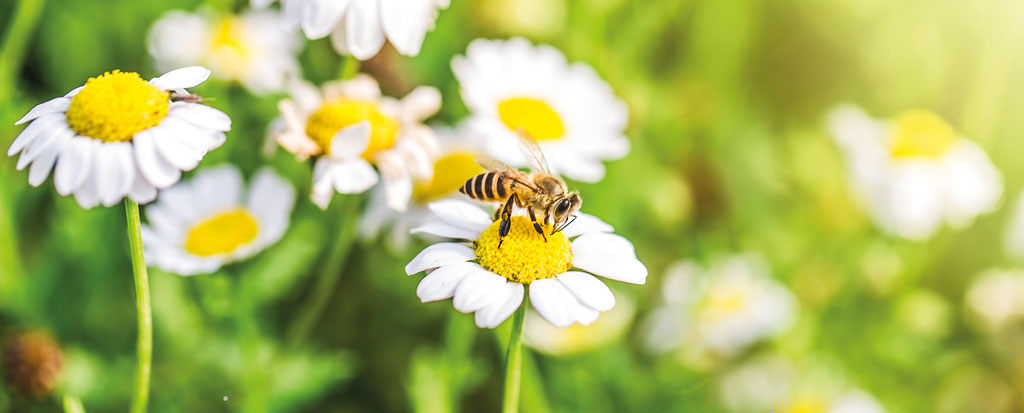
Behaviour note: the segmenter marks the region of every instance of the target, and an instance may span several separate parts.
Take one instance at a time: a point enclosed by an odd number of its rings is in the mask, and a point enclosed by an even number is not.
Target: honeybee
[[[575,219],[574,213],[580,209],[582,201],[577,191],[568,191],[567,185],[561,178],[550,173],[550,169],[537,141],[520,128],[519,133],[522,151],[531,165],[531,173],[527,174],[509,166],[497,159],[486,155],[476,157],[476,162],[489,171],[478,175],[466,181],[458,191],[474,199],[485,201],[503,202],[502,206],[496,211],[494,221],[500,220],[498,249],[510,231],[513,206],[525,208],[536,232],[541,234],[546,243],[547,237],[541,223],[552,228],[551,234],[561,231]]]

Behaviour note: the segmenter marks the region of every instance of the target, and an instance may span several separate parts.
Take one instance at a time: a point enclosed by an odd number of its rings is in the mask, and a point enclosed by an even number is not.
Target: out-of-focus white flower
[[[281,0],[282,10],[287,27],[294,30],[300,26],[309,39],[318,39],[330,35],[333,46],[337,52],[351,55],[360,60],[367,60],[379,52],[387,39],[399,53],[412,56],[418,55],[427,32],[432,30],[439,11],[449,6],[449,0]],[[253,8],[266,8],[274,0],[251,0]]]
[[[141,227],[147,263],[184,276],[215,271],[225,264],[250,257],[279,240],[286,231],[295,199],[295,192],[292,185],[269,169],[262,169],[254,176],[248,190],[244,186],[241,173],[234,166],[226,165],[201,170],[190,180],[161,191],[157,202],[144,208],[149,224]]]
[[[8,151],[8,156],[20,154],[17,165],[19,170],[31,165],[28,178],[30,185],[39,186],[54,170],[54,185],[58,193],[64,196],[74,194],[76,200],[84,209],[99,205],[112,206],[126,197],[140,203],[150,202],[156,197],[158,188],[168,188],[179,180],[182,172],[194,169],[208,152],[222,145],[232,120],[221,111],[201,104],[174,100],[171,92],[180,93],[205,81],[211,72],[203,67],[194,66],[174,70],[146,82],[137,73],[113,71],[88,80],[85,85],[74,89],[64,96],[52,99],[34,107],[15,124],[30,123],[14,141]]]
[[[1002,196],[1003,188],[1001,175],[982,148],[970,140],[958,136],[952,127],[934,113],[918,110],[908,111],[890,120],[873,119],[858,107],[843,105],[830,112],[829,123],[834,139],[844,151],[851,173],[853,187],[863,199],[878,226],[889,233],[909,239],[920,240],[928,238],[945,222],[956,229],[969,226],[978,215],[992,211]]]
[[[434,87],[420,86],[400,100],[382,96],[376,81],[366,75],[359,75],[352,79],[324,84],[322,91],[307,83],[295,82],[292,86],[292,98],[279,102],[285,129],[276,132],[277,142],[301,160],[316,156],[311,197],[315,204],[326,209],[335,191],[345,194],[362,193],[375,185],[383,177],[386,204],[394,210],[405,210],[412,195],[414,179],[429,179],[432,175],[433,163],[439,151],[434,132],[421,122],[438,111],[441,101],[440,93]]]
[[[552,325],[533,310],[527,312],[524,326],[523,339],[525,344],[544,353],[555,355],[569,355],[582,353],[594,350],[614,341],[621,337],[632,323],[635,312],[635,305],[623,295],[615,294],[616,305],[593,323],[588,325],[575,324],[565,328],[558,328]]]
[[[548,45],[535,46],[523,38],[514,38],[506,41],[477,39],[470,44],[464,56],[455,56],[451,66],[459,82],[462,97],[472,113],[466,122],[471,130],[486,138],[487,152],[515,167],[527,166],[526,159],[518,149],[518,131],[521,127],[540,143],[554,173],[581,181],[595,182],[603,178],[605,171],[602,160],[621,158],[629,152],[630,143],[623,133],[628,121],[628,108],[591,67],[583,63],[568,63],[561,52]]]
[[[1024,270],[1000,270],[994,269],[983,272],[971,285],[965,294],[965,306],[985,330],[997,330],[1012,322],[1024,319]]]
[[[772,279],[765,263],[753,254],[730,256],[716,261],[706,271],[695,263],[687,261],[677,264],[670,269],[663,286],[665,305],[654,310],[646,323],[647,345],[654,351],[661,352],[678,349],[686,359],[688,354],[699,357],[709,352],[715,356],[731,357],[757,341],[778,334],[792,322],[796,315],[797,305],[795,298],[782,284]]]
[[[531,306],[555,327],[564,328],[576,323],[587,325],[597,320],[600,313],[611,309],[615,304],[615,298],[610,289],[594,275],[639,285],[646,282],[647,269],[637,258],[633,245],[624,237],[611,233],[613,227],[593,216],[579,212],[575,221],[560,232],[551,233],[551,226],[545,228],[546,239],[536,232],[529,218],[518,214],[511,217],[510,231],[502,242],[499,237],[500,221],[493,221],[489,213],[475,205],[460,200],[441,200],[428,205],[439,221],[420,226],[417,231],[462,241],[437,243],[425,249],[405,267],[408,275],[426,271],[426,275],[418,285],[417,294],[423,303],[453,298],[453,306],[461,312],[474,313],[476,324],[482,328],[495,328],[522,305],[527,284]]]
[[[258,94],[283,90],[287,79],[298,77],[300,72],[296,56],[301,46],[300,38],[283,28],[279,14],[267,11],[249,11],[239,15],[215,16],[174,10],[166,13],[151,27],[148,37],[148,49],[159,69],[200,64],[210,68],[214,77],[227,80],[238,81],[251,91]]]

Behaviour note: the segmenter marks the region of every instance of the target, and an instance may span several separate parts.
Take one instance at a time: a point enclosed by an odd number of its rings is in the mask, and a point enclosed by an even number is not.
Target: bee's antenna
[[[557,233],[562,231],[569,225],[575,221],[577,217],[577,215],[572,215],[570,220],[569,220],[555,231],[552,233]]]

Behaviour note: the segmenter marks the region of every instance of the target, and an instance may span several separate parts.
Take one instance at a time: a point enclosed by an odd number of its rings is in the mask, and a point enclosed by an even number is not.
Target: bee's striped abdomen
[[[498,173],[492,172],[487,172],[476,176],[466,181],[459,191],[475,199],[486,201],[504,201],[508,195],[508,190],[506,187],[507,180]]]

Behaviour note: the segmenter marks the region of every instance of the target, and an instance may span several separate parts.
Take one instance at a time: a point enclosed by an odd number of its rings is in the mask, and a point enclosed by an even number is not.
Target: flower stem
[[[135,387],[131,407],[131,413],[144,413],[147,409],[152,359],[152,320],[148,278],[142,245],[140,216],[138,204],[131,199],[125,198],[125,207],[127,222],[127,231],[131,252],[136,298],[136,305],[138,317],[137,362],[135,377]]]
[[[502,410],[503,413],[514,413],[518,412],[522,358],[522,332],[528,300],[524,300],[523,303],[516,312],[513,319],[512,329],[506,355],[504,398]]]

